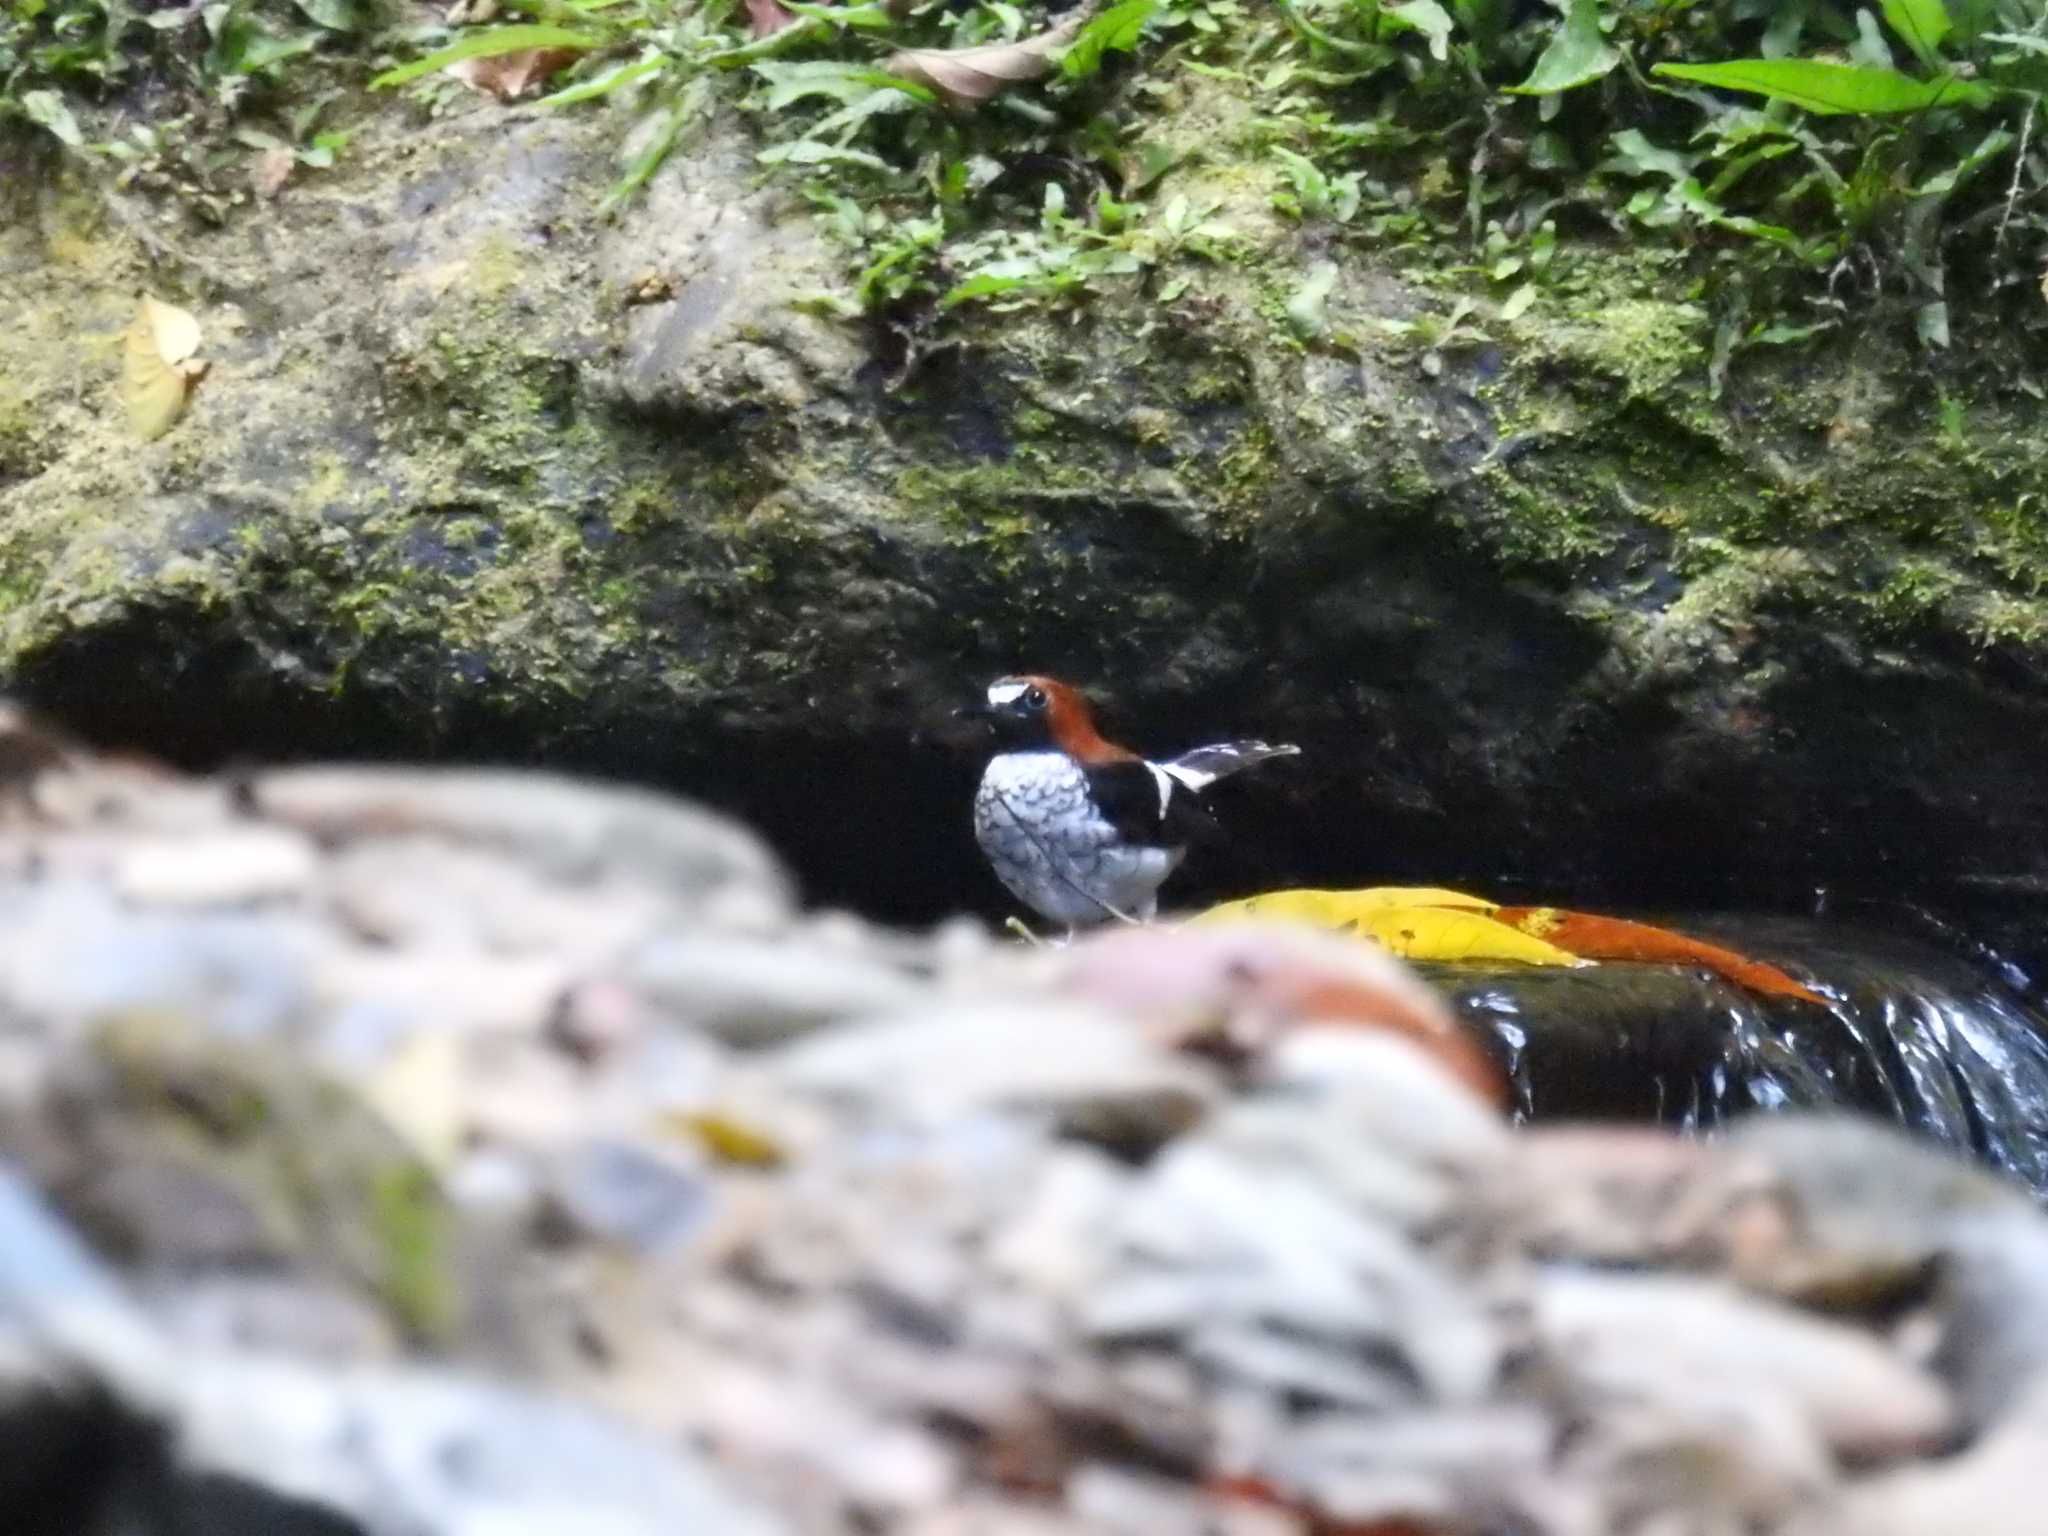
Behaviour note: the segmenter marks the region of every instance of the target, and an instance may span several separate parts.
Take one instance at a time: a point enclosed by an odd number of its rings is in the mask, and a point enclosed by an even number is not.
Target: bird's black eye
[[[1046,703],[1046,695],[1043,689],[1036,686],[1028,687],[1023,696],[1023,700],[1027,707],[1035,710],[1042,709]]]

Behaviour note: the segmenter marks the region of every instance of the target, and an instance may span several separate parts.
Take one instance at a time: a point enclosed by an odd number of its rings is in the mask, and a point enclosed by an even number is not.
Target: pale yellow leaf
[[[1348,890],[1292,889],[1266,893],[1213,907],[1195,918],[1195,922],[1220,921],[1235,917],[1296,918],[1320,926],[1332,926],[1331,913],[1339,914],[1339,922],[1361,911],[1384,908],[1425,907],[1462,908],[1485,912],[1493,911],[1497,905],[1483,898],[1450,889],[1423,887],[1377,887]]]
[[[367,1103],[427,1162],[440,1169],[452,1165],[461,1148],[464,1128],[464,1060],[459,1037],[445,1031],[423,1030],[405,1040],[365,1077],[360,1088]]]
[[[157,350],[165,364],[175,366],[195,357],[200,349],[202,338],[199,322],[190,312],[145,295],[142,301],[142,311],[152,332]]]
[[[205,364],[195,357],[202,339],[198,323],[189,312],[145,296],[134,320],[125,334],[122,396],[132,430],[144,440],[154,440],[170,430],[183,413],[192,384],[205,370]]]
[[[1503,962],[1547,966],[1577,967],[1587,962],[1541,939],[1497,921],[1487,914],[1487,903],[1450,890],[1377,888],[1356,891],[1298,890],[1274,892],[1211,909],[1193,920],[1202,924],[1238,917],[1277,918],[1362,937],[1408,960],[1445,962]],[[1404,895],[1465,904],[1403,905],[1387,898]]]
[[[764,1168],[780,1166],[785,1160],[785,1150],[773,1135],[733,1115],[716,1110],[667,1114],[662,1118],[670,1130],[683,1138],[695,1141],[720,1161],[738,1166]]]

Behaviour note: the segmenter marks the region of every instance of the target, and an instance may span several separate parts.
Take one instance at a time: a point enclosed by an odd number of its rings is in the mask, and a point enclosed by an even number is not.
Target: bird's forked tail
[[[1219,780],[1271,759],[1299,755],[1300,747],[1291,744],[1271,745],[1262,741],[1246,740],[1211,744],[1195,748],[1158,765],[1162,770],[1191,791],[1201,791]]]

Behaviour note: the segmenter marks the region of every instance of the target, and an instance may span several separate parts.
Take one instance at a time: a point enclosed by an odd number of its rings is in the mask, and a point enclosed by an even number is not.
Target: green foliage
[[[1766,96],[1820,115],[1884,115],[1925,112],[1941,106],[1985,106],[1992,99],[1986,89],[1945,72],[1924,81],[1895,69],[1811,59],[1754,59],[1707,65],[1659,64],[1655,71],[1660,76]]]
[[[1276,204],[1286,213],[1448,249],[1462,242],[1481,259],[1455,268],[1514,288],[1500,297],[1510,319],[1552,286],[1571,288],[1570,262],[1530,261],[1540,230],[1552,250],[1560,228],[1597,240],[1601,227],[1682,253],[1717,324],[1714,383],[1744,347],[1795,345],[1858,312],[1902,319],[1927,346],[1950,345],[1957,285],[1966,285],[1995,324],[2048,324],[2033,270],[2048,234],[2048,160],[2032,148],[2048,80],[2048,5],[2041,0],[1613,0],[1551,0],[1552,12],[1530,21],[1499,0],[1450,3],[1446,54],[1401,48],[1374,0],[1279,0],[1290,39],[1267,53],[1259,86],[1284,93],[1260,120],[1275,144]]]
[[[1600,24],[1600,0],[1570,0],[1566,16],[1537,60],[1527,79],[1507,89],[1518,94],[1551,95],[1588,85],[1608,75],[1620,61],[1620,52],[1607,41]]]
[[[608,39],[601,34],[545,25],[509,25],[471,33],[456,43],[403,66],[383,72],[370,82],[372,89],[389,88],[444,69],[449,65],[468,59],[497,56],[537,49],[561,49],[586,52],[603,45]]]
[[[0,5],[0,130],[24,130],[84,161],[109,168],[119,182],[168,196],[202,219],[217,223],[250,197],[248,172],[256,156],[274,148],[288,150],[297,166],[331,166],[348,134],[313,127],[337,96],[330,83],[344,54],[363,45],[384,18],[373,0],[237,0],[150,9],[121,0],[5,0]],[[116,111],[121,99],[141,95],[149,105],[145,113]]]
[[[1954,342],[1963,292],[1989,324],[2048,325],[2035,265],[2048,241],[2048,165],[2036,119],[2048,87],[2048,0],[1555,0],[1536,8],[1501,0],[1097,0],[1090,11],[1051,13],[1040,0],[783,0],[786,16],[758,0],[504,0],[508,15],[482,26],[439,22],[383,31],[367,0],[237,0],[140,14],[125,0],[13,0],[0,19],[0,113],[73,153],[116,161],[126,177],[219,187],[218,175],[161,120],[101,144],[94,108],[147,74],[182,79],[231,153],[288,148],[300,165],[329,163],[347,135],[265,104],[283,78],[350,47],[385,66],[372,83],[435,103],[459,88],[440,73],[458,61],[547,48],[568,58],[541,104],[617,117],[620,162],[601,205],[631,199],[715,112],[739,112],[759,130],[758,165],[806,198],[849,256],[846,287],[812,301],[837,313],[877,315],[911,336],[963,308],[1069,304],[1101,293],[1167,304],[1201,280],[1202,265],[1253,260],[1230,220],[1268,206],[1300,229],[1308,250],[1272,252],[1270,316],[1307,344],[1328,345],[1323,243],[1422,248],[1445,283],[1472,290],[1447,302],[1453,334],[1575,295],[1577,250],[1610,239],[1665,253],[1714,323],[1714,382],[1747,347],[1794,346],[1863,315],[1907,325],[1930,347]],[[1219,136],[1174,130],[1190,82],[1247,107]],[[269,122],[238,121],[256,103]]]
[[[1109,51],[1130,52],[1135,48],[1148,23],[1160,7],[1160,0],[1122,0],[1093,18],[1081,29],[1062,59],[1062,70],[1069,78],[1080,79],[1096,73],[1101,66],[1104,54]]]

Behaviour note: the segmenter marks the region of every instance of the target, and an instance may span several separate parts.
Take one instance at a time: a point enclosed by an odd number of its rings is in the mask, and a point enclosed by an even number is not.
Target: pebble
[[[304,837],[279,829],[250,827],[179,837],[141,837],[127,844],[111,873],[111,886],[119,896],[135,905],[190,908],[229,907],[306,897],[314,885],[318,870],[314,850]]]
[[[63,1382],[122,1422],[166,1426],[154,1472],[186,1491],[232,1479],[270,1510],[312,1501],[361,1536],[539,1536],[556,1531],[915,1536],[1915,1536],[2032,1529],[2029,1478],[2048,1434],[2048,1221],[2012,1186],[1898,1134],[1837,1117],[1758,1116],[1715,1143],[1622,1127],[1511,1128],[1416,977],[1345,940],[1158,928],[1028,952],[960,922],[923,936],[795,910],[788,881],[756,838],[693,806],[543,775],[313,767],[222,783],[99,769],[67,754],[35,829],[0,832],[0,1433],[29,1444],[25,1384]]]
[[[1157,1144],[1197,1121],[1217,1099],[1221,1085],[1212,1071],[1153,1046],[1114,1016],[1070,1006],[964,1002],[925,1007],[850,1026],[786,1048],[774,1068],[791,1086],[867,1110],[881,1109],[932,1124],[991,1109],[1050,1112],[1106,1141]]]

